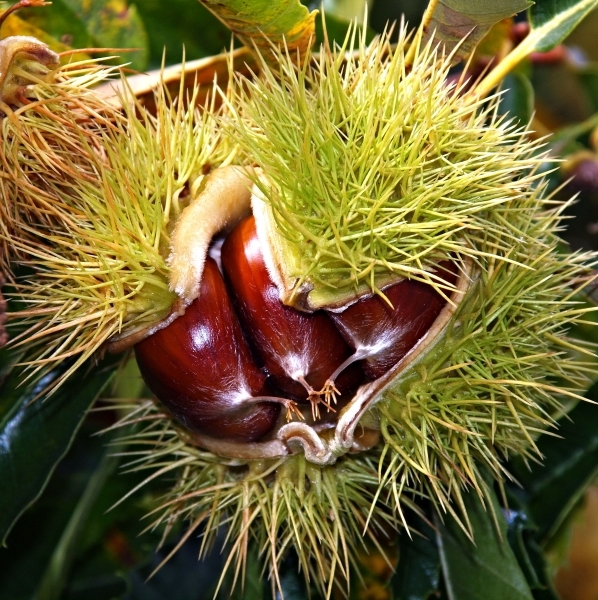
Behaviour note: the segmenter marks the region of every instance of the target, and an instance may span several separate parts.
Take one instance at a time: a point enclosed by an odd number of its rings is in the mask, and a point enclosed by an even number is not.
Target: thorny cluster
[[[251,395],[274,415],[262,435],[233,434],[232,443],[210,440],[210,429],[239,414],[235,399],[217,386],[199,412],[208,425],[197,428],[165,395],[161,399],[168,413],[151,403],[129,405],[131,468],[177,474],[177,482],[154,522],[169,531],[178,519],[190,520],[189,536],[203,523],[206,545],[225,524],[233,547],[227,565],[242,573],[249,541],[255,538],[276,588],[278,565],[289,548],[296,548],[304,572],[330,595],[336,575],[346,578],[365,529],[372,538],[405,522],[404,508],[427,498],[442,512],[458,513],[464,488],[486,489],[479,470],[486,466],[499,481],[506,476],[500,460],[512,453],[533,456],[535,434],[549,427],[568,399],[577,399],[586,383],[591,350],[569,336],[570,325],[583,322],[590,309],[579,296],[595,256],[564,253],[558,239],[564,205],[550,198],[539,169],[545,159],[539,143],[528,140],[526,131],[496,113],[497,99],[477,100],[465,93],[465,83],[446,84],[450,61],[428,44],[409,52],[410,38],[402,31],[394,48],[385,35],[369,45],[353,30],[341,48],[327,49],[297,65],[280,51],[275,72],[264,63],[260,77],[246,79],[233,75],[226,91],[216,87],[202,110],[195,107],[198,90],[173,102],[162,87],[157,92],[157,114],[151,114],[125,90],[117,102],[94,94],[92,87],[115,72],[93,62],[17,72],[20,94],[6,95],[2,128],[1,216],[2,266],[12,283],[12,346],[24,348],[30,376],[38,376],[62,361],[70,361],[65,377],[103,351],[136,344],[139,357],[148,346],[159,364],[164,347],[151,346],[179,329],[203,297],[202,286],[215,271],[206,257],[215,235],[252,213],[268,277],[255,280],[273,288],[289,310],[326,310],[337,324],[362,302],[388,302],[391,284],[421,285],[441,299],[440,309],[393,364],[348,390],[332,420],[318,413],[322,405],[332,407],[336,373],[353,352],[365,366],[374,359],[362,349],[380,339],[360,341],[345,324],[345,354],[317,386],[284,371],[300,392],[278,390],[287,407],[307,396],[306,422],[286,423],[275,401],[265,401],[260,380]],[[234,260],[227,274],[240,306],[251,283]],[[258,325],[244,323],[258,356],[275,334],[256,335]],[[373,442],[359,445],[362,431],[374,432]],[[358,309],[355,329],[366,320]],[[197,317],[210,317],[213,303]],[[275,365],[260,372],[273,378]],[[410,309],[393,299],[392,308]],[[177,375],[169,385],[185,384]]]

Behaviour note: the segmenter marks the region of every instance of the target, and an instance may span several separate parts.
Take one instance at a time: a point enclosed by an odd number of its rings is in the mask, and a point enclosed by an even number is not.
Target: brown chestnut
[[[266,384],[266,376],[255,363],[229,298],[225,284],[214,260],[207,257],[202,279],[199,297],[186,309],[185,314],[144,340],[134,348],[142,376],[150,389],[170,412],[188,429],[207,436],[240,442],[250,442],[259,440],[271,431],[278,421],[281,403],[291,411],[294,403],[286,399],[270,397]]]
[[[253,217],[247,217],[229,235],[222,247],[222,266],[238,310],[239,317],[258,355],[264,362],[264,366],[277,388],[290,397],[300,400],[310,399],[315,417],[319,415],[319,404],[323,404],[330,408],[330,402],[336,399],[336,393],[348,399],[361,383],[363,376],[358,367],[346,370],[336,382],[334,393],[324,396],[320,393],[332,373],[351,355],[351,351],[325,312],[305,313],[284,305],[280,300],[278,289],[269,276],[263,257]]]
[[[360,300],[339,313],[329,313],[332,319],[349,345],[354,349],[355,353],[340,369],[356,360],[361,360],[363,369],[368,378],[376,379],[382,376],[394,365],[401,360],[428,330],[436,319],[447,301],[433,286],[420,281],[406,279],[383,290],[385,299],[377,294]],[[436,274],[450,286],[455,284],[457,277],[457,269],[455,264],[449,261],[444,261],[438,266]]]

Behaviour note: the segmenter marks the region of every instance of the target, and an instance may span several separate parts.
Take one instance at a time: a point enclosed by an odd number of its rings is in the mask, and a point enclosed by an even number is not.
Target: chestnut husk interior
[[[442,261],[435,272],[450,286],[456,283],[457,288],[448,299],[429,285],[418,281],[403,280],[384,289],[385,298],[370,296],[355,302],[342,312],[305,314],[283,305],[263,263],[252,216],[241,222],[225,240],[222,250],[222,263],[228,282],[227,288],[215,262],[208,257],[199,296],[180,317],[136,346],[136,353],[142,374],[150,389],[183,426],[183,436],[190,442],[225,457],[250,459],[278,457],[302,451],[311,462],[328,464],[344,453],[362,451],[376,444],[379,438],[376,415],[371,409],[386,387],[440,335],[462,297],[469,280],[469,273],[459,272],[455,261]],[[376,342],[376,336],[387,335],[391,329],[394,337],[381,355],[356,360],[339,374],[340,402],[329,410],[323,409],[319,418],[312,416],[305,388],[282,370],[276,352],[312,352],[306,362],[315,364],[316,377],[307,372],[305,379],[315,388],[344,361],[351,361],[351,353],[362,343]],[[281,404],[286,398],[299,401],[304,421],[286,422]],[[259,400],[264,396],[282,396],[280,402]],[[241,388],[249,392],[242,399]]]

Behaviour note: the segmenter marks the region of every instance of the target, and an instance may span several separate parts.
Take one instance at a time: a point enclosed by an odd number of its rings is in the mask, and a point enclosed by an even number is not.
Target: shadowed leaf
[[[164,56],[168,65],[182,62],[184,58],[187,62],[208,56],[218,54],[229,48],[231,43],[231,32],[210,12],[202,5],[194,0],[170,0],[166,2],[159,0],[145,0],[136,3],[136,7],[149,33],[150,68],[160,68]]]
[[[427,600],[430,595],[438,591],[440,575],[440,559],[434,529],[420,519],[413,525],[421,535],[414,535],[411,540],[406,534],[401,536],[399,544],[400,552],[399,562],[391,583],[394,599],[399,600]]]
[[[56,465],[66,453],[85,414],[110,378],[109,372],[99,368],[91,376],[82,370],[76,374],[48,400],[39,399],[32,402],[36,395],[57,376],[58,372],[52,372],[33,389],[18,386],[20,378],[19,369],[12,372],[0,390],[0,479],[2,486],[0,497],[0,538],[4,541],[13,524],[26,508],[34,502],[44,488]]]
[[[543,435],[538,439],[538,447],[544,458],[542,465],[532,465],[529,469],[521,459],[515,459],[509,468],[524,487],[529,514],[538,529],[538,540],[547,541],[565,521],[580,500],[588,486],[595,480],[598,473],[598,406],[584,402],[575,407],[561,424],[558,432],[559,436]],[[588,393],[588,397],[595,402],[598,398],[598,385],[594,385]]]
[[[516,72],[508,75],[505,79],[502,87],[505,91],[501,98],[498,109],[500,114],[508,114],[510,118],[515,118],[523,126],[530,122],[533,114],[534,106],[534,90],[528,77],[521,73]]]
[[[69,573],[78,551],[78,547],[82,538],[93,507],[96,502],[107,479],[115,470],[118,463],[117,457],[111,454],[117,450],[111,448],[106,450],[96,469],[90,477],[84,490],[72,511],[70,518],[59,539],[50,557],[35,596],[35,600],[59,600],[69,579]]]
[[[427,26],[424,41],[428,41],[432,37],[437,41],[443,43],[447,52],[451,52],[459,44],[459,48],[455,56],[455,61],[465,58],[488,32],[494,24],[505,18],[510,17],[524,10],[530,6],[529,0],[499,0],[492,2],[485,0],[440,0]]]
[[[507,527],[495,497],[490,491],[486,494],[491,497],[492,506],[484,506],[474,492],[464,495],[464,501],[471,524],[475,544],[468,538],[455,520],[449,516],[444,524],[437,521],[439,532],[438,540],[444,579],[449,600],[506,600],[532,600],[532,595],[525,577],[507,540]],[[492,512],[496,518],[495,524]]]

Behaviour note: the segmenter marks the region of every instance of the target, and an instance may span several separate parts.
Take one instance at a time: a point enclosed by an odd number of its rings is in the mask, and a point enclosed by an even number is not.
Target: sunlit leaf
[[[309,12],[307,8],[297,0],[255,0],[251,2],[244,0],[201,0],[203,4],[221,20],[246,45],[251,49],[258,48],[267,60],[271,55],[271,44],[285,45],[293,57],[297,51],[302,55],[314,41],[314,22],[317,11]]]
[[[32,23],[24,20],[13,13],[3,24],[1,30],[1,37],[3,38],[16,35],[31,36],[47,44],[50,48],[56,52],[62,52],[71,48],[70,46],[56,39]]]
[[[132,68],[142,70],[146,68],[148,60],[148,40],[144,25],[135,7],[124,0],[53,0],[52,5],[42,8],[32,8],[19,11],[19,17],[60,42],[74,48],[123,48],[136,50],[124,54],[124,60],[131,63]]]
[[[144,69],[148,61],[148,40],[145,28],[134,5],[128,3],[124,0],[59,0],[72,10],[78,20],[85,24],[87,31],[95,41],[97,46],[104,48],[122,48],[137,49],[135,53],[125,55],[124,59],[131,62],[133,68]]]
[[[363,23],[368,0],[325,0],[323,4],[324,9],[326,12],[326,17],[332,16],[338,19],[346,21],[356,20],[359,23]]]
[[[494,88],[502,82],[506,76],[533,52],[538,51],[548,51],[560,43],[575,27],[580,21],[594,9],[598,7],[598,0],[541,0],[530,13],[531,31],[513,51],[497,64],[475,88],[471,95],[472,99],[484,97]]]
[[[481,40],[476,47],[474,60],[497,56],[501,53],[510,37],[514,22],[514,18],[506,18],[495,23],[485,36]]]
[[[563,41],[572,30],[594,9],[598,7],[598,0],[539,0],[530,8],[529,19],[532,29],[530,36],[534,39],[534,48],[539,51],[548,51]]]

